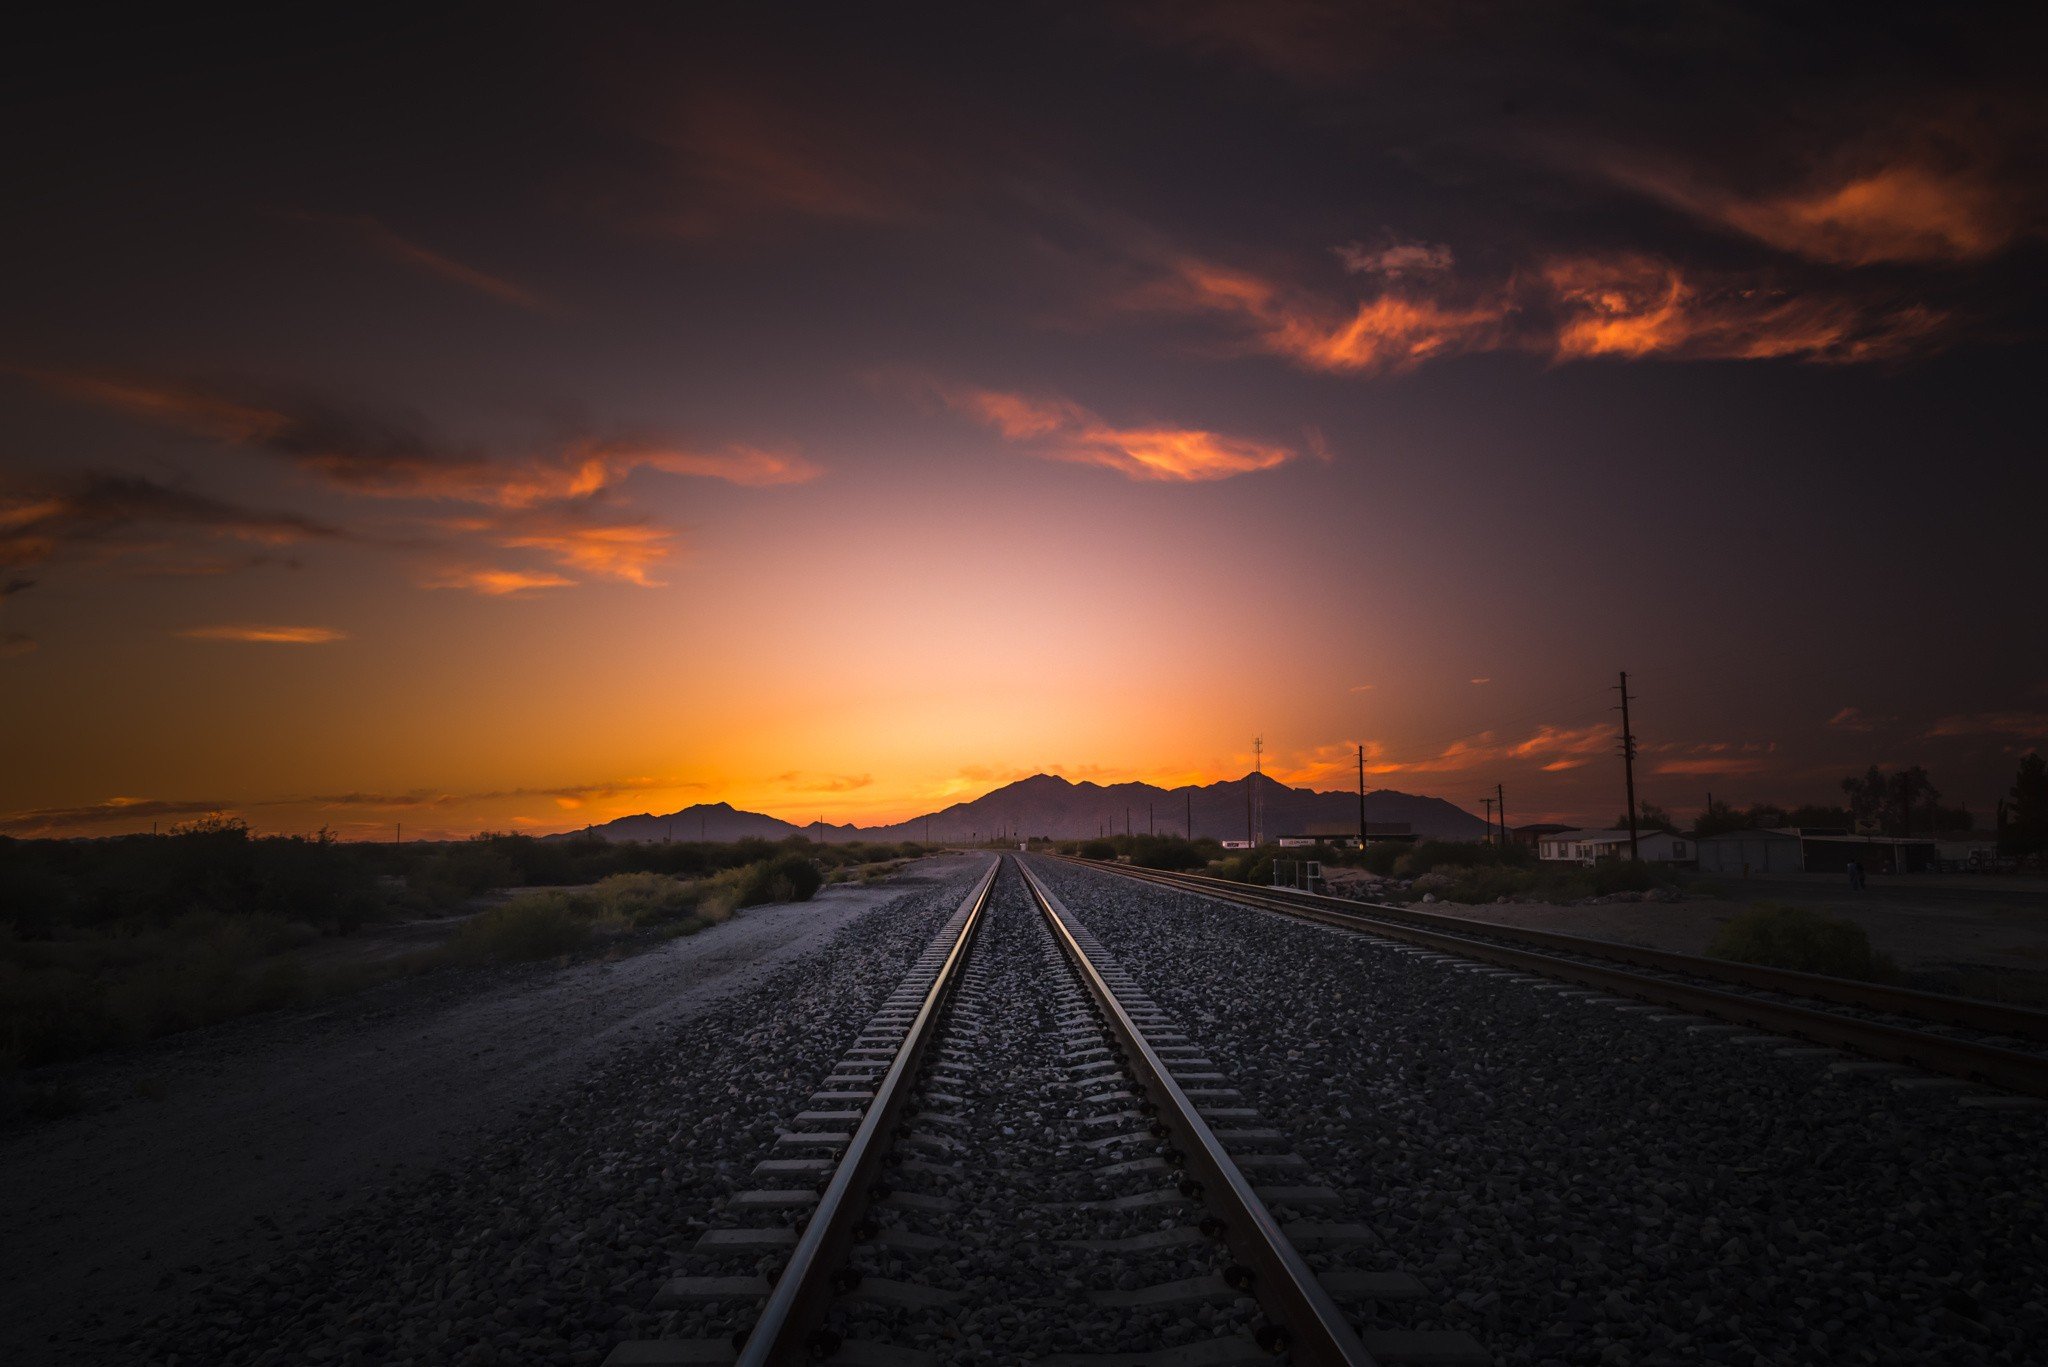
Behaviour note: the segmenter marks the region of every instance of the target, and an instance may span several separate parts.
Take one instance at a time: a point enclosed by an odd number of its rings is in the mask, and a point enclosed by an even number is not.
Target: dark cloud
[[[204,494],[129,475],[92,474],[49,490],[0,496],[0,564],[25,566],[43,563],[71,550],[92,549],[116,555],[157,544],[150,535],[171,529],[277,546],[310,541],[347,539],[348,533],[332,523],[293,513],[256,509]],[[24,587],[34,581],[18,577],[13,582]]]
[[[114,798],[100,803],[75,806],[28,809],[0,816],[0,832],[17,836],[72,833],[78,830],[118,823],[188,816],[209,815],[227,810],[225,804],[217,802]]]

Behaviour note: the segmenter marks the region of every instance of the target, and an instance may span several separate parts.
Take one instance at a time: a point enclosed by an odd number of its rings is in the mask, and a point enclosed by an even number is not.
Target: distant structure
[[[1850,862],[1858,862],[1866,873],[1910,873],[1934,870],[1945,862],[1941,842],[1930,838],[1859,835],[1838,831],[1790,827],[1726,832],[1697,840],[1700,870],[1741,876],[1781,873],[1843,873]],[[1965,862],[1969,857],[1968,851],[1958,851]]]
[[[1623,830],[1576,830],[1539,838],[1539,858],[1545,861],[1591,865],[1603,859],[1628,859],[1632,842],[1637,847],[1641,861],[1674,864],[1692,863],[1697,857],[1696,843],[1691,837],[1658,831],[1631,831]]]
[[[1282,847],[1305,847],[1319,844],[1339,848],[1358,848],[1361,842],[1356,822],[1306,822],[1297,833],[1280,837],[1276,843]],[[1391,841],[1411,844],[1417,838],[1409,822],[1370,822],[1367,826],[1367,839],[1371,842]]]
[[[1510,832],[1510,839],[1513,844],[1537,850],[1545,838],[1562,835],[1582,829],[1568,824],[1552,823],[1531,823],[1514,827]]]

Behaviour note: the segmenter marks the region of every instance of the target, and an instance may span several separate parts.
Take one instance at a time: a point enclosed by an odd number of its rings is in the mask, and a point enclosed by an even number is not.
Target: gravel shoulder
[[[194,1289],[213,1283],[224,1259],[351,1221],[362,1203],[465,1162],[481,1147],[615,1060],[736,999],[772,1011],[774,984],[886,910],[933,896],[983,864],[977,859],[928,860],[887,884],[830,887],[811,903],[751,909],[720,927],[613,961],[448,974],[376,988],[326,1008],[249,1018],[78,1067],[74,1080],[97,1103],[85,1114],[0,1135],[0,1359],[47,1361],[54,1335],[104,1341],[152,1315],[180,1314]]]

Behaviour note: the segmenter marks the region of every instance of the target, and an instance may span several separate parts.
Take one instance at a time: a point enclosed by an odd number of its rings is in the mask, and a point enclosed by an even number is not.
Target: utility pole
[[[1621,753],[1624,758],[1628,825],[1630,840],[1631,862],[1639,861],[1639,839],[1637,809],[1633,778],[1633,761],[1636,755],[1636,743],[1631,729],[1629,709],[1630,696],[1628,692],[1627,675],[1625,670],[1619,673],[1618,691],[1621,699],[1619,706],[1622,719]]]
[[[1148,801],[1148,837],[1155,835],[1154,814],[1154,804]]]
[[[1487,831],[1486,842],[1490,845],[1494,843],[1494,829],[1493,812],[1495,799],[1489,796],[1481,798],[1486,810],[1486,827]]]
[[[1132,834],[1131,808],[1127,805],[1126,810],[1126,835],[1128,839]]]
[[[402,844],[402,822],[394,822],[394,844]]]
[[[1362,743],[1357,746],[1358,796],[1360,845],[1361,852],[1367,844],[1368,826],[1366,812],[1366,801],[1365,778],[1363,764],[1363,748]]]
[[[1248,773],[1246,781],[1246,842],[1248,848],[1255,848],[1253,813],[1253,775]]]
[[[1263,836],[1262,823],[1262,800],[1254,800],[1253,842],[1255,849],[1262,841]],[[1262,737],[1255,737],[1254,745],[1255,755],[1254,778],[1262,777],[1262,758],[1263,742]],[[1257,795],[1257,785],[1255,781],[1252,791]]]
[[[1497,782],[1496,787],[1496,810],[1500,824],[1501,838],[1501,844],[1504,849],[1510,842],[1505,815],[1504,790],[1501,784]]]
[[[1191,843],[1194,838],[1192,820],[1192,788],[1186,796],[1186,816],[1187,838]]]

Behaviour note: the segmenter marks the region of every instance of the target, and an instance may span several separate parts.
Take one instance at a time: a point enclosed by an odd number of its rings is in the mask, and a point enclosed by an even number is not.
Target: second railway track
[[[1487,1353],[1464,1332],[1403,1329],[1403,1307],[1423,1294],[1420,1283],[1389,1263],[1370,1228],[1321,1219],[1338,1198],[1231,1084],[1227,1061],[1212,1059],[1097,943],[1084,922],[1017,860],[995,864],[754,1172],[760,1186],[731,1200],[728,1226],[706,1232],[688,1267],[662,1288],[666,1337],[619,1344],[607,1366],[695,1363],[901,1363],[988,1362],[1219,1367],[1238,1362],[1483,1364]]]
[[[1904,1066],[1984,1084],[2029,1098],[2048,1098],[2048,1012],[1712,959],[1319,895],[1229,883],[1215,878],[1049,856],[1073,867],[1089,868],[1346,930],[1380,936],[1516,972],[1553,979],[1803,1043],[1852,1051],[1879,1063]]]

